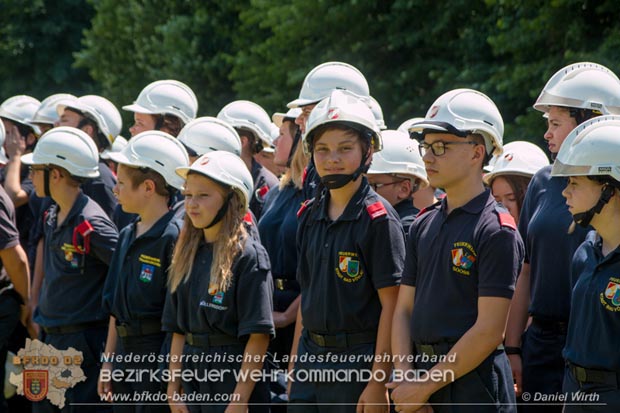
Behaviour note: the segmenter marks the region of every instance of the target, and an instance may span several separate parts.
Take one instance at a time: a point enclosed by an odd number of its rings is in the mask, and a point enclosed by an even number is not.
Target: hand
[[[248,407],[247,403],[235,402],[233,402],[226,407],[225,413],[245,413],[248,411]]]
[[[275,328],[281,328],[285,327],[289,325],[293,322],[295,321],[295,319],[291,320],[289,320],[286,316],[284,312],[273,311],[273,320]]]
[[[356,409],[356,413],[385,413],[389,412],[389,399],[387,390],[383,384],[372,381],[371,380],[365,388],[359,398]]]
[[[410,413],[411,412],[425,412],[432,412],[432,408],[426,403],[432,393],[429,393],[426,386],[421,383],[405,381],[407,382],[391,382],[385,385],[387,388],[393,390],[391,396],[394,403],[396,412]]]
[[[37,339],[40,335],[40,327],[35,321],[34,323],[33,317],[36,306],[31,300],[28,304],[28,319],[25,325],[29,334],[32,339]]]
[[[515,383],[514,386],[515,392],[517,397],[521,396],[522,392],[522,362],[521,355],[516,354],[507,355],[511,366],[512,374]]]
[[[175,401],[175,395],[180,395],[182,392],[179,382],[169,382],[167,388],[168,403],[170,407],[171,413],[190,413],[187,407],[184,402],[179,401]]]
[[[102,401],[106,401],[110,403],[112,402],[111,396],[113,392],[112,391],[111,381],[107,380],[105,382],[102,378],[101,374],[100,374],[97,385],[97,391]],[[102,363],[101,371],[111,371],[113,368],[111,361]]]
[[[14,125],[6,131],[5,147],[6,153],[9,159],[13,160],[25,153],[26,147],[26,139],[19,134],[18,128]]]

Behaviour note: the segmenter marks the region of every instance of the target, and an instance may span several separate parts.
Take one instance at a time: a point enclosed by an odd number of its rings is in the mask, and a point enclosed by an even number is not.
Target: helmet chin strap
[[[49,180],[50,182],[50,177],[49,168],[46,167],[43,172],[44,172],[44,195],[47,197],[51,197],[50,186]]]
[[[320,180],[324,187],[330,190],[334,189],[338,189],[344,186],[350,182],[355,180],[359,178],[362,173],[366,173],[369,168],[369,165],[365,165],[368,159],[368,151],[362,158],[360,165],[354,172],[353,174],[338,174],[326,175],[320,178]]]
[[[300,143],[301,139],[301,129],[297,126],[296,132],[293,138],[293,142],[288,157],[286,166],[289,167],[291,166],[292,160],[298,145]]]
[[[602,209],[609,201],[615,192],[615,188],[611,185],[605,184],[602,190],[601,194],[597,203],[595,206],[584,212],[578,213],[573,215],[573,219],[576,224],[582,227],[587,228],[589,225],[595,214],[600,213]]]
[[[232,190],[231,190],[224,201],[224,204],[222,205],[213,219],[210,224],[205,227],[201,228],[202,229],[208,229],[212,227],[222,220],[228,209],[231,200],[234,194]]]

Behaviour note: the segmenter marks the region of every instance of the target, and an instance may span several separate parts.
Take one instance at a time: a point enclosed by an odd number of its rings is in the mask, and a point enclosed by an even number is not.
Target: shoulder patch
[[[244,215],[243,220],[244,222],[250,225],[253,225],[253,222],[252,217],[250,211],[249,211]]]
[[[308,166],[306,166],[303,171],[302,176],[302,181],[301,179],[302,186],[305,182],[308,174]]]
[[[510,228],[516,231],[517,227],[516,223],[514,219],[507,210],[503,207],[498,205],[495,209],[499,220],[500,226]]]
[[[441,201],[439,201],[435,203],[424,208],[420,210],[416,216],[416,218],[421,216],[428,212],[433,210],[437,208],[441,203]]]
[[[314,198],[304,201],[301,205],[301,206],[297,212],[297,218],[300,218],[304,211],[313,203],[314,199]]]
[[[377,201],[373,203],[366,206],[366,209],[372,220],[373,220],[382,216],[387,215],[387,211],[385,207],[381,201]]]

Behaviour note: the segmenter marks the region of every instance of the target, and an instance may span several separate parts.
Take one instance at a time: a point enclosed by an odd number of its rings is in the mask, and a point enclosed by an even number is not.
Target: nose
[[[130,134],[132,137],[136,135],[137,134],[136,131],[136,127],[137,126],[133,125],[129,128]]]
[[[300,128],[302,133],[305,133],[305,126],[306,120],[305,115],[302,111],[301,115],[300,113],[295,120],[295,124],[297,124]]]
[[[552,139],[553,135],[551,132],[550,128],[548,128],[543,136],[544,139],[548,141],[548,140]]]

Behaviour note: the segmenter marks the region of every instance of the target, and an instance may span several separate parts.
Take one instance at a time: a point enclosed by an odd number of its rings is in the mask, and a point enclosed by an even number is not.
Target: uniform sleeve
[[[175,333],[180,334],[185,334],[181,329],[177,322],[178,298],[177,292],[178,293],[180,285],[174,293],[167,292],[161,321],[162,323],[162,331]]]
[[[94,230],[90,237],[90,253],[106,264],[109,265],[116,247],[118,239],[118,233],[117,229],[110,219],[99,217],[88,219]]]
[[[272,337],[276,336],[272,317],[273,301],[273,284],[267,252],[260,244],[254,243],[249,238],[246,242],[246,249],[241,260],[234,270],[238,281],[236,301],[238,305],[238,337],[256,333],[268,334]]]
[[[511,299],[514,292],[516,280],[522,266],[524,254],[524,247],[518,232],[512,229],[502,227],[491,235],[485,237],[479,247],[478,264],[478,288],[479,296],[500,297]]]
[[[407,247],[401,284],[415,287],[417,279],[418,260],[417,253],[417,226],[415,220],[408,232],[406,245]]]
[[[538,190],[538,173],[530,182],[528,186],[520,213],[518,225],[518,230],[525,247],[524,263],[529,263],[528,241],[528,230],[529,224],[536,207]]]
[[[369,231],[368,248],[364,253],[364,257],[371,257],[365,264],[372,276],[373,284],[376,290],[383,288],[399,285],[401,280],[405,256],[405,242],[403,229],[399,221],[392,216],[388,215],[386,219],[379,219],[372,222],[371,226],[372,230]]]
[[[131,235],[129,228],[128,230],[121,231],[118,237],[118,242],[117,246],[114,250],[112,257],[110,261],[107,275],[104,284],[102,295],[102,308],[106,313],[111,315],[116,286],[118,283],[122,269],[122,261],[119,255],[124,248],[123,246]]]
[[[0,250],[2,250],[14,247],[19,244],[19,235],[14,220],[10,217],[15,217],[11,212],[12,205],[6,205],[3,201],[0,205]]]

